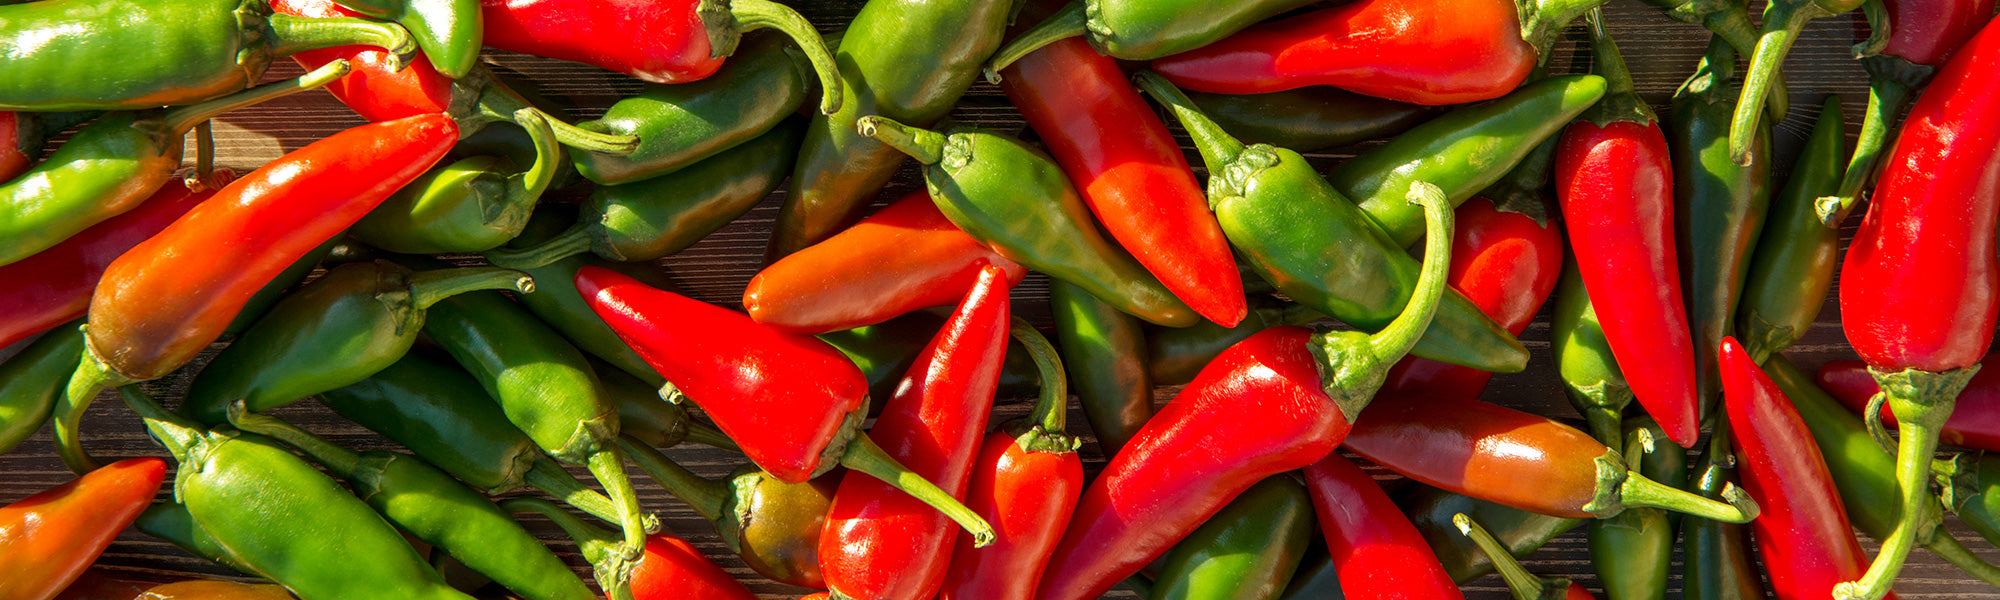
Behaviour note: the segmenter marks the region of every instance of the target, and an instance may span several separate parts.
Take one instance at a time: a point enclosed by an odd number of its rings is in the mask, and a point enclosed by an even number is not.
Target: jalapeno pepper
[[[165,475],[166,463],[158,458],[147,457],[124,460],[96,469],[74,480],[0,508],[0,572],[8,573],[5,590],[0,592],[0,598],[28,600],[51,597],[74,581],[150,503]]]
[[[546,118],[536,111],[524,109],[513,116],[535,144],[534,162],[522,166],[505,157],[488,155],[465,158],[433,169],[395,194],[361,220],[348,233],[357,240],[390,252],[429,254],[484,251],[501,246],[521,233],[539,200],[557,178],[564,152],[554,139]]]
[[[1152,381],[1145,365],[1146,339],[1139,320],[1099,300],[1084,289],[1053,279],[1049,289],[1050,309],[1070,385],[1077,395],[1087,421],[1104,456],[1111,457],[1118,454],[1124,445],[1154,414]]]
[[[1816,321],[1833,280],[1839,230],[1823,223],[1816,208],[1817,198],[1833,193],[1842,172],[1840,154],[1845,142],[1843,116],[1837,95],[1828,94],[1814,127],[1791,171],[1790,178],[1772,200],[1765,232],[1759,239],[1751,259],[1735,322],[1735,332],[1753,358],[1759,362],[1798,340]]]
[[[1640,600],[1663,598],[1666,593],[1680,516],[1655,508],[1639,508],[1626,511],[1607,519],[1592,520],[1587,533],[1591,558],[1607,599]],[[1687,451],[1665,439],[1664,433],[1650,418],[1641,416],[1626,421],[1620,446],[1625,452],[1626,469],[1675,488],[1686,488]]]
[[[1302,305],[1282,302],[1262,295],[1249,298],[1249,309],[1244,319],[1235,326],[1226,327],[1207,321],[1183,328],[1146,327],[1143,333],[1144,352],[1126,352],[1134,358],[1143,357],[1146,375],[1151,381],[1144,396],[1150,407],[1152,386],[1181,385],[1190,381],[1211,360],[1229,347],[1265,329],[1283,325],[1306,325],[1324,316]],[[1130,428],[1135,429],[1145,420],[1140,417]],[[1066,343],[1062,347],[1067,350],[1071,345]]]
[[[805,482],[785,483],[750,464],[736,468],[722,481],[707,480],[689,471],[651,448],[626,437],[620,443],[628,458],[659,485],[677,497],[714,526],[723,543],[757,573],[779,583],[810,588],[826,586],[819,558],[819,546],[829,509],[846,471],[840,468]]]
[[[1512,595],[1518,600],[1590,600],[1595,597],[1580,584],[1564,578],[1542,578],[1531,574],[1508,553],[1508,549],[1478,523],[1463,513],[1453,516],[1453,521],[1461,533],[1475,542],[1495,563]]]
[[[1414,597],[1441,599],[1464,598],[1422,537],[1371,476],[1346,459],[1334,453],[1306,468],[1306,480],[1343,596],[1360,600]]]
[[[1155,600],[1266,600],[1276,598],[1293,576],[1315,531],[1313,503],[1305,488],[1291,475],[1280,474],[1253,485],[1182,540],[1164,558],[1165,563],[1148,597]]]
[[[1453,516],[1460,513],[1472,515],[1490,528],[1512,555],[1519,557],[1532,553],[1557,536],[1583,524],[1585,520],[1542,515],[1478,499],[1414,482],[1392,496],[1422,534],[1454,581],[1463,584],[1493,572],[1495,568],[1490,558],[1455,528]]]
[[[1188,93],[1198,107],[1221,125],[1224,130],[1250,144],[1266,144],[1308,153],[1402,133],[1436,115],[1432,108],[1361,95],[1329,86],[1310,86],[1281,92],[1248,95]]]
[[[1256,0],[1218,4],[1193,0],[1150,1],[1138,0],[1075,0],[1038,24],[1014,37],[993,56],[986,69],[990,78],[1016,60],[1053,41],[1081,36],[1102,55],[1127,60],[1149,60],[1198,48],[1220,40],[1257,22],[1313,2],[1309,0]]]
[[[597,571],[599,581],[612,581],[610,596],[616,600],[667,600],[685,598],[732,600],[753,600],[756,596],[735,579],[708,560],[699,550],[680,538],[665,533],[648,536],[642,553],[628,569],[615,572]],[[500,501],[501,509],[512,513],[533,512],[551,520],[577,543],[582,554],[594,564],[603,565],[616,560],[622,547],[618,536],[585,523],[548,501],[530,497],[517,497]]]

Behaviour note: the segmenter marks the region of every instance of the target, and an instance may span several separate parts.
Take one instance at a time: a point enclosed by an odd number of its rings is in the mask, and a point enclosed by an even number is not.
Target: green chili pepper
[[[1230,133],[1249,144],[1264,144],[1310,152],[1398,134],[1427,120],[1437,112],[1434,108],[1363,95],[1329,86],[1308,86],[1292,90],[1262,94],[1236,95],[1187,92],[1194,103]]]
[[[819,538],[845,470],[839,468],[805,482],[785,484],[752,465],[740,465],[722,482],[698,476],[649,447],[627,438],[621,441],[628,457],[655,482],[680,499],[714,527],[726,546],[758,573],[776,582],[817,589],[825,586],[818,556]]]
[[[1414,290],[1420,264],[1399,245],[1392,244],[1380,225],[1325,181],[1305,158],[1294,151],[1263,145],[1245,147],[1192,107],[1183,95],[1160,76],[1144,71],[1137,76],[1141,87],[1169,106],[1192,136],[1211,174],[1208,184],[1209,203],[1231,244],[1267,280],[1296,302],[1369,332],[1384,327],[1399,314]],[[1520,343],[1460,293],[1447,289],[1432,321],[1411,353],[1424,358],[1498,372],[1517,372],[1526,367],[1527,353]]]
[[[0,364],[0,456],[5,454],[37,431],[52,413],[56,400],[67,386],[67,373],[73,373],[83,351],[84,337],[79,327],[84,322],[80,319],[53,328],[13,357]]]
[[[1517,557],[1532,553],[1560,534],[1583,524],[1584,520],[1555,517],[1528,512],[1418,484],[1411,484],[1392,495],[1435,552],[1451,578],[1460,585],[1494,572],[1495,568],[1490,558],[1471,541],[1459,533],[1452,521],[1453,514],[1464,513],[1470,515],[1487,528]]]
[[[1339,584],[1338,570],[1332,561],[1322,539],[1310,545],[1304,559],[1281,595],[1278,600],[1346,600]]]
[[[301,77],[183,107],[107,114],[77,132],[46,160],[0,186],[0,265],[11,264],[56,244],[97,223],[136,207],[174,177],[182,161],[182,137],[199,123],[224,112],[322,86],[344,75],[350,69],[345,61],[337,61]],[[16,71],[17,56],[7,63],[8,74],[25,79],[25,71]],[[0,33],[12,25],[0,9]],[[22,7],[76,2],[42,0]],[[63,71],[74,72],[84,62],[67,64]],[[5,41],[0,43],[0,55],[12,55]],[[141,62],[124,55],[117,64]],[[82,81],[73,72],[62,81]],[[161,4],[173,4],[176,0],[162,0]],[[154,47],[155,42],[148,42],[141,47]],[[30,82],[39,87],[49,82]]]
[[[532,281],[519,271],[482,267],[415,272],[394,263],[379,261],[343,265],[279,302],[265,317],[222,352],[192,381],[179,412],[202,423],[226,423],[227,408],[232,401],[243,400],[251,411],[269,410],[309,396],[358,382],[398,361],[416,341],[429,307],[448,296],[475,290],[511,287],[526,292],[534,290]]]
[[[274,58],[312,49],[354,45],[376,46],[401,55],[414,49],[409,33],[397,25],[356,18],[311,19],[273,13],[265,0],[44,0],[0,8],[0,54],[8,57],[6,78],[0,78],[0,109],[40,111],[63,110],[134,110],[199,103],[248,88],[258,80]]]
[[[606,133],[638,136],[638,149],[623,157],[582,151],[571,156],[578,173],[591,181],[608,185],[631,183],[667,175],[764,135],[807,101],[817,80],[810,64],[784,35],[773,32],[747,35],[745,43],[716,74],[696,82],[668,85],[649,85],[639,94],[616,102],[597,120],[578,123],[578,127]],[[781,174],[774,179],[782,181],[797,153],[795,140]]]
[[[425,57],[440,74],[453,79],[465,77],[475,66],[482,47],[483,28],[479,0],[335,0],[341,5],[369,17],[393,21],[403,26]]]
[[[1990,543],[2000,544],[2000,508],[2000,493],[1993,493],[1996,485],[2000,485],[2000,457],[1980,452],[1978,458],[1967,461],[1970,465],[1964,468],[1966,476],[1945,487],[1951,493],[1947,501],[1953,511],[1962,521]]]
[[[1595,75],[1554,76],[1528,84],[1500,99],[1463,106],[1403,133],[1385,145],[1349,160],[1325,176],[1330,185],[1355,203],[1373,219],[1396,247],[1407,247],[1419,240],[1423,231],[1422,213],[1402,197],[1414,181],[1435,182],[1455,207],[1502,178],[1539,145],[1604,96],[1608,86],[1605,78]]]
[[[536,148],[533,161],[524,171],[511,158],[500,156],[475,156],[438,166],[395,193],[355,224],[348,234],[361,241],[391,252],[429,254],[482,251],[496,248],[519,235],[545,191],[549,189],[561,167],[564,155],[543,113],[526,108],[514,114],[515,121],[527,134]]]
[[[1036,49],[1058,40],[1082,36],[1101,54],[1127,60],[1150,60],[1208,45],[1258,22],[1302,6],[1312,4],[1314,0],[1244,0],[1217,3],[1205,0],[1077,0],[1067,4],[1053,15],[1012,39],[996,53],[986,69],[989,79],[998,80],[997,72]]]
[[[1246,490],[1170,550],[1149,597],[1154,600],[1271,600],[1277,598],[1298,568],[1310,540],[1318,535],[1313,505],[1304,485],[1287,474],[1267,478]]]
[[[688,441],[734,451],[740,451],[735,443],[715,428],[699,422],[689,415],[680,403],[668,401],[662,398],[659,390],[603,362],[591,359],[591,366],[603,385],[606,392],[617,405],[621,435],[638,441],[652,448],[669,448]]]
[[[1591,521],[1588,531],[1590,553],[1607,598],[1615,600],[1661,599],[1665,597],[1677,534],[1676,517],[1660,508],[1629,509],[1611,518]],[[1650,418],[1641,416],[1626,421],[1622,445],[1628,469],[1675,488],[1685,487],[1687,474],[1687,452],[1668,440],[1663,429]]]
[[[1146,336],[1138,320],[1099,300],[1079,287],[1052,279],[1049,290],[1049,299],[1060,356],[1066,368],[1070,388],[1077,396],[1102,453],[1108,458],[1114,456],[1153,415],[1153,385],[1146,368]]]
[[[1047,155],[1005,135],[974,127],[956,126],[944,133],[912,127],[883,116],[866,116],[857,121],[861,133],[917,158],[923,165],[928,192],[947,218],[974,238],[1009,259],[1072,284],[1120,310],[1156,324],[1178,327],[1191,325],[1200,317],[1139,263],[1099,233],[1085,205],[1059,166]]]
[[[352,486],[354,493],[394,525],[529,600],[588,599],[596,597],[574,573],[539,540],[481,494],[427,463],[408,455],[383,451],[358,453],[332,444],[275,418],[246,412],[242,400],[228,406],[228,420],[236,429],[269,437],[300,451]]]
[[[1684,552],[1683,596],[1688,600],[1746,600],[1767,598],[1755,559],[1747,525],[1686,516],[1681,523]],[[1732,449],[1726,415],[1718,413],[1711,437],[1695,467],[1693,490],[1708,498],[1719,499],[1723,490],[1736,485],[1736,462]],[[1889,480],[1892,491],[1895,484]]]
[[[280,583],[304,599],[350,598],[470,599],[448,586],[410,546],[396,528],[322,472],[266,437],[228,429],[207,431],[164,410],[131,385],[118,389],[129,407],[144,419],[149,432],[181,462],[174,484],[175,497],[186,506],[194,524],[231,558],[257,574]]]
[[[1712,38],[1702,65],[1674,97],[1667,135],[1675,174],[1674,191],[1682,287],[1688,296],[1688,315],[1696,343],[1697,391],[1703,414],[1710,411],[1721,393],[1718,354],[1722,338],[1734,332],[1733,321],[1749,270],[1750,252],[1757,244],[1769,205],[1769,151],[1771,134],[1766,124],[1751,152],[1758,158],[1743,167],[1731,159],[1728,138],[1736,101],[1731,88],[1736,54],[1723,39]]]
[[[1752,257],[1735,327],[1751,357],[1760,362],[1798,340],[1812,326],[1824,304],[1837,264],[1838,226],[1828,226],[1818,218],[1817,198],[1836,193],[1843,175],[1844,120],[1837,95],[1827,95],[1820,116],[1787,181],[1770,206],[1771,219]]]
[[[859,367],[869,383],[869,398],[890,398],[916,358],[946,322],[949,312],[937,309],[911,312],[875,325],[821,334],[816,337],[838,349]],[[998,396],[1013,398],[1034,396],[1040,388],[1039,375],[1025,348],[1011,338],[996,392]],[[881,403],[873,403],[871,411],[879,412]]]
[[[1146,327],[1144,357],[1147,372],[1153,385],[1180,385],[1190,382],[1208,362],[1228,348],[1262,330],[1281,325],[1304,325],[1319,319],[1323,316],[1301,305],[1281,302],[1267,296],[1252,296],[1247,316],[1234,327],[1226,327],[1206,321],[1184,328]]]
[[[1608,447],[1623,448],[1623,411],[1635,398],[1616,363],[1572,257],[1566,257],[1563,273],[1558,283],[1550,334],[1552,351],[1571,403],[1586,419],[1593,436]]]
[[[258,575],[253,570],[230,557],[228,552],[196,524],[185,505],[169,501],[161,501],[150,506],[134,521],[134,527],[145,534],[170,543],[196,556],[252,576]]]
[[[538,140],[530,136],[527,130],[510,122],[490,124],[462,137],[447,155],[446,161],[455,161],[478,156],[492,156],[503,157],[515,165],[533,165],[543,153]],[[560,190],[574,184],[580,179],[573,165],[566,161],[555,161],[555,174],[547,189]],[[533,100],[536,106],[546,105],[540,100]]]
[[[252,326],[291,291],[293,287],[298,285],[332,255],[335,250],[343,244],[345,236],[336,236],[310,251],[281,272],[245,302],[244,307],[224,330],[219,341],[232,341]],[[346,262],[360,262],[364,259],[357,259]]]

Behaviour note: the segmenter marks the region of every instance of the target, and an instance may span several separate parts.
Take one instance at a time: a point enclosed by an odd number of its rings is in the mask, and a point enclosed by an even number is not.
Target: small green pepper
[[[82,319],[55,327],[14,356],[0,364],[0,455],[4,454],[35,433],[49,417],[68,380],[67,373],[73,373],[83,351],[84,337],[79,327]]]
[[[1050,281],[1049,300],[1060,357],[1066,367],[1070,388],[1078,397],[1086,418],[1105,457],[1113,457],[1154,414],[1153,383],[1146,367],[1147,338],[1138,320],[1099,300],[1081,288],[1059,281]]]
[[[1270,477],[1246,490],[1170,550],[1149,597],[1153,600],[1271,600],[1277,598],[1298,568],[1310,540],[1318,535],[1313,505],[1304,485],[1288,474]]]
[[[1586,420],[1590,432],[1602,443],[1611,448],[1621,448],[1623,412],[1636,398],[1615,361],[1573,258],[1568,256],[1555,295],[1554,313],[1551,322],[1551,349],[1570,402]]]
[[[537,148],[532,162],[524,171],[511,159],[500,155],[474,156],[436,167],[385,200],[354,225],[348,234],[360,241],[391,252],[429,254],[483,251],[498,247],[519,235],[540,199],[561,171],[564,155],[543,113],[525,108],[513,116]]]
[[[1828,94],[1819,117],[1786,182],[1769,207],[1770,220],[1752,255],[1746,283],[1736,318],[1736,331],[1752,359],[1760,362],[1793,343],[1811,327],[1823,307],[1838,264],[1839,227],[1826,225],[1819,217],[1817,198],[1837,193],[1843,175],[1844,119],[1837,95]]]
[[[1675,514],[1654,507],[1627,510],[1608,519],[1592,520],[1588,530],[1590,553],[1607,598],[1613,600],[1657,600],[1665,597],[1677,533]],[[1628,468],[1656,481],[1678,488],[1685,486],[1687,474],[1687,452],[1668,440],[1663,429],[1649,418],[1641,416],[1626,421],[1622,445]]]
[[[463,78],[470,73],[477,62],[482,47],[483,25],[479,0],[336,0],[339,4],[367,16],[396,22],[404,27],[426,58],[439,73],[453,79]]]
[[[1317,151],[1398,134],[1425,121],[1436,113],[1433,108],[1363,95],[1330,86],[1309,86],[1287,91],[1261,94],[1237,95],[1189,92],[1190,99],[1228,132],[1249,144],[1265,144],[1307,152]]]

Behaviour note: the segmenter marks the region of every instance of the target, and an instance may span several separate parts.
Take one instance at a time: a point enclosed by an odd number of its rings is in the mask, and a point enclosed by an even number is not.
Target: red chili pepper
[[[0,181],[10,180],[27,169],[35,160],[38,148],[26,148],[24,142],[29,141],[23,139],[24,128],[21,123],[22,115],[13,111],[0,111]]]
[[[730,574],[715,565],[700,550],[681,538],[664,533],[647,536],[642,555],[632,570],[629,582],[634,600],[675,600],[691,598],[706,600],[752,600],[757,597]]]
[[[1899,57],[1919,65],[1939,66],[1945,64],[1959,48],[1993,18],[1995,0],[1885,0],[1884,4],[1888,11],[1890,35],[1880,54]]]
[[[869,435],[882,444],[887,454],[958,498],[964,498],[974,460],[992,405],[1007,347],[1010,316],[1007,278],[999,267],[982,267],[975,285],[906,374]],[[935,597],[949,563],[955,535],[946,516],[876,478],[844,478],[828,513],[819,546],[820,565],[829,590],[848,598],[917,600]]]
[[[0,280],[13,283],[0,291],[0,348],[84,315],[95,287],[107,268],[118,256],[155,234],[236,178],[233,171],[216,170],[194,190],[185,185],[170,183],[138,207],[96,225],[59,244],[20,261],[0,267]]]
[[[1496,206],[1492,200],[1477,196],[1455,210],[1458,226],[1454,231],[1452,261],[1447,282],[1510,333],[1518,336],[1531,322],[1553,290],[1562,271],[1563,245],[1561,229],[1532,215]],[[1492,372],[1409,356],[1391,369],[1384,391],[1466,398],[1478,398],[1492,377]]]
[[[81,575],[127,526],[149,506],[160,488],[166,469],[166,462],[156,457],[127,459],[89,472],[80,478],[0,508],[0,574],[4,574],[5,585],[0,587],[0,600],[38,600],[52,597]]]
[[[1751,524],[1764,566],[1778,598],[1826,598],[1833,595],[1836,584],[1854,579],[1864,571],[1867,560],[1849,520],[1841,498],[1812,434],[1792,404],[1733,337],[1723,339],[1720,354],[1727,419],[1739,462],[1738,472],[1744,489],[1767,511]]]
[[[984,266],[993,265],[1002,269],[1010,287],[1025,277],[1026,269],[988,249],[955,226],[941,213],[926,191],[916,190],[846,230],[763,268],[746,286],[742,302],[752,320],[788,333],[812,335],[876,324],[919,309],[956,303],[972,288]]]
[[[1246,316],[1247,303],[1232,251],[1180,148],[1152,108],[1140,96],[1113,59],[1098,53],[1080,36],[1046,45],[1008,67],[1000,86],[1042,140],[1106,230],[1173,293],[1201,315],[1223,326],[1234,326]]]
[[[774,27],[795,40],[818,72],[823,94],[821,111],[830,115],[841,106],[842,85],[833,56],[811,23],[789,7],[767,0],[482,0],[480,13],[485,22],[485,45],[499,49],[593,65],[654,83],[669,84],[697,81],[712,75],[735,50],[742,32]]]
[[[88,349],[55,415],[59,453],[73,470],[87,470],[95,464],[77,443],[77,420],[102,388],[159,378],[193,359],[219,336],[253,294],[305,254],[341,232],[440,160],[457,140],[457,129],[450,117],[435,113],[355,127],[295,150],[232,183],[151,238],[130,249],[108,267],[93,294],[89,308]]]
[[[1882,385],[1886,402],[1898,418],[1900,431],[1897,474],[1903,497],[1902,516],[1862,580],[1839,587],[1845,597],[1876,598],[1886,593],[1912,546],[1928,493],[1929,465],[1939,431],[1952,412],[1956,397],[1991,344],[2000,307],[2000,277],[1994,252],[1996,219],[2000,219],[2000,121],[1991,107],[2000,106],[2000,25],[1989,24],[1941,69],[1906,117],[1865,218],[1842,262],[1840,297],[1843,332]]]
[[[2000,451],[2000,369],[1993,366],[2000,363],[2000,356],[1990,355],[1982,362],[1980,371],[1957,396],[1952,414],[1939,431],[1941,442],[1960,447]],[[1857,414],[1863,414],[1872,397],[1881,391],[1880,386],[1869,372],[1866,364],[1860,361],[1845,360],[1830,362],[1820,367],[1816,376],[1818,385]],[[1878,412],[1884,426],[1895,427],[1897,422],[1891,411],[1885,406]]]
[[[1255,94],[1282,91],[1310,85],[1331,85],[1359,93],[1423,105],[1457,104],[1500,97],[1520,85],[1537,64],[1537,49],[1524,41],[1515,3],[1504,0],[1464,0],[1453,2],[1398,0],[1364,0],[1255,26],[1211,45],[1153,61],[1152,68],[1178,86],[1195,91],[1228,94]]]
[[[1411,598],[1442,599],[1464,598],[1461,592],[1417,528],[1367,472],[1337,454],[1332,454],[1305,469],[1306,482],[1345,598],[1356,600]]]

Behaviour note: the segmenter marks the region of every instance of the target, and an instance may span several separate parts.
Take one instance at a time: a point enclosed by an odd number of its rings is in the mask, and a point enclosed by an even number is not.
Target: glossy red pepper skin
[[[1477,196],[1455,210],[1456,222],[1448,284],[1472,301],[1479,309],[1510,333],[1519,336],[1533,320],[1554,289],[1562,271],[1564,250],[1561,230],[1552,222],[1544,223],[1529,215],[1495,207],[1494,201]],[[1383,391],[1437,395],[1460,398],[1478,398],[1494,373],[1411,356],[1402,360],[1391,370]]]
[[[233,172],[219,169],[201,183],[201,191],[171,182],[138,207],[96,225],[59,244],[20,261],[0,267],[0,280],[14,282],[0,292],[0,348],[84,315],[93,291],[108,266],[123,253],[154,235],[236,178]]]
[[[1105,229],[1175,295],[1208,320],[1229,327],[1241,321],[1247,312],[1247,302],[1231,249],[1180,148],[1152,108],[1140,96],[1113,58],[1098,54],[1083,37],[1075,37],[1049,44],[1022,58],[1004,71],[1000,86],[1041,139]]]
[[[1870,563],[1855,536],[1841,498],[1808,427],[1774,382],[1752,361],[1747,351],[1733,337],[1724,339],[1720,353],[1725,402],[1743,488],[1766,510],[1750,526],[1777,599],[1831,598],[1836,584],[1858,578]]]
[[[1468,398],[1399,396],[1379,398],[1349,435],[1344,446],[1360,456],[1427,485],[1532,512],[1568,518],[1594,518],[1593,514],[1581,508],[1593,500],[1597,474],[1594,460],[1610,450],[1588,434],[1548,418]]]
[[[988,435],[974,467],[972,479],[965,500],[968,506],[988,518],[997,532],[997,542],[985,548],[974,548],[970,538],[961,534],[938,598],[942,600],[1032,600],[1053,551],[1068,523],[1084,487],[1083,465],[1075,451],[1056,453],[1023,448],[1015,435],[1000,430]]]
[[[0,587],[0,600],[40,600],[52,597],[73,582],[151,502],[159,490],[166,471],[165,460],[146,456],[110,464],[50,490],[43,491],[0,509],[0,573],[6,584]]]
[[[1026,275],[1026,268],[993,252],[953,225],[921,188],[831,238],[772,263],[753,277],[744,292],[742,303],[752,320],[788,333],[813,335],[877,324],[918,309],[955,304],[971,290],[985,265],[1001,267],[1011,287]]]
[[[2000,356],[1990,356],[1981,362],[1982,368],[1957,396],[1955,409],[1940,431],[1940,442],[1961,447],[2000,451],[2000,366]],[[1863,413],[1872,396],[1882,389],[1862,361],[1830,361],[1817,371],[1816,380],[1820,387],[1857,414]],[[1896,427],[1896,418],[1885,405],[1880,416],[1884,426]]]
[[[1501,97],[1521,84],[1537,63],[1537,50],[1523,39],[1515,3],[1504,0],[1461,0],[1453,3],[1422,0],[1364,0],[1254,26],[1211,45],[1153,61],[1152,68],[1177,85],[1194,91],[1230,94],[1270,93],[1311,85],[1329,85],[1368,95],[1423,105],[1459,104]]]
[[[345,46],[304,51],[291,56],[303,68],[312,69],[339,59],[347,59],[354,69],[348,75],[324,87],[362,117],[372,122],[397,119],[418,114],[450,112],[454,92],[452,79],[437,72],[426,56],[419,55],[401,64],[394,54],[378,48],[362,46]],[[329,0],[271,0],[272,9],[278,13],[315,18],[354,17],[360,14]]]
[[[681,538],[665,534],[655,534],[647,537],[641,558],[632,570],[629,581],[633,600],[679,600],[693,598],[707,600],[753,600],[757,597],[731,575],[714,564],[700,550]]]
[[[693,0],[644,1],[508,0],[483,0],[480,11],[486,23],[485,42],[488,47],[593,65],[655,83],[669,84],[696,81],[715,73],[724,60],[712,56],[710,41]]]
[[[1007,277],[999,266],[982,268],[975,285],[903,379],[869,434],[893,458],[962,500],[992,405],[1006,351],[1010,316]],[[958,532],[945,514],[873,477],[844,477],[829,512],[819,546],[820,567],[830,591],[848,598],[914,600],[933,598],[943,580]]]
[[[1345,599],[1362,600],[1417,598],[1445,600],[1464,597],[1422,535],[1369,474],[1336,453],[1304,469],[1306,481]]]

